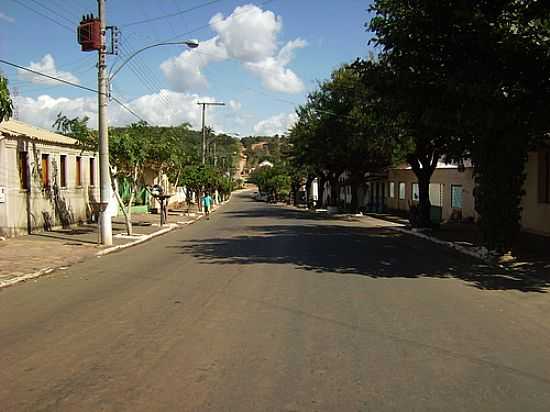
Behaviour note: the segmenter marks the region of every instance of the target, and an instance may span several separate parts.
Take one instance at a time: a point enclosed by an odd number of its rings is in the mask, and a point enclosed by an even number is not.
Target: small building
[[[259,168],[264,167],[268,167],[272,168],[274,165],[273,163],[268,161],[269,160],[265,160],[260,163],[259,163],[257,167]]]
[[[475,210],[473,166],[468,160],[464,165],[450,164],[439,161],[431,179],[429,189],[430,203],[437,208],[441,208],[441,217],[442,221],[455,220],[474,220],[477,216]],[[409,165],[402,165],[388,170],[385,204],[387,210],[408,211],[411,205],[418,203],[419,199],[419,193],[418,182],[415,174]]]
[[[524,186],[525,193],[522,199],[522,214],[521,225],[524,230],[543,235],[550,235],[550,148],[541,148],[540,150],[529,153],[526,168],[526,178]]]
[[[67,227],[82,222],[95,220],[99,195],[99,183],[97,153],[82,151],[77,145],[77,141],[69,137],[38,128],[15,120],[0,122],[0,235],[8,237],[60,227]]]

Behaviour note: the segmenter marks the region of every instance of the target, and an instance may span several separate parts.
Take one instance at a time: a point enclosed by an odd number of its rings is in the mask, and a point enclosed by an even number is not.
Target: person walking
[[[204,211],[206,215],[207,220],[209,220],[210,211],[212,204],[212,198],[209,193],[210,192],[206,192],[205,195],[202,200]]]

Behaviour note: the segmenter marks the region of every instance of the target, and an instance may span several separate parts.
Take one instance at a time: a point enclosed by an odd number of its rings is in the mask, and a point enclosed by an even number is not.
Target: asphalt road
[[[453,252],[377,226],[375,221],[332,219],[282,207],[253,202],[247,193],[240,193],[212,218],[119,253],[87,261],[44,278],[0,291],[0,411],[529,411],[550,411],[550,298],[541,284],[507,277]]]

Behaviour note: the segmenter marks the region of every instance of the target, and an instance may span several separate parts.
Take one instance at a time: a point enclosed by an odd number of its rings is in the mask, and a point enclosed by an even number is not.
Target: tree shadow
[[[451,278],[460,279],[479,289],[488,290],[515,290],[523,292],[546,293],[550,283],[549,277],[528,275],[484,265],[479,261],[430,242],[384,228],[360,227],[342,224],[321,224],[297,221],[291,225],[248,226],[242,229],[247,235],[225,238],[200,239],[185,241],[180,245],[167,247],[181,248],[181,253],[190,254],[205,264],[237,264],[241,265],[264,264],[281,264],[320,274],[341,274],[366,276],[372,278]],[[286,209],[273,209],[277,212],[272,216],[271,209],[264,209],[256,211],[227,212],[239,217],[271,217],[288,218],[294,215],[294,211]],[[296,211],[302,220],[311,215]]]

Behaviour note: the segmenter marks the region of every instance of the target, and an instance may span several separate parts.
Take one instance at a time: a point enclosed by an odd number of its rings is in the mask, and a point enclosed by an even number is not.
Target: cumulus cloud
[[[128,103],[129,107],[137,114],[150,123],[155,125],[170,126],[177,125],[187,122],[197,129],[201,127],[201,108],[195,103],[199,101],[216,101],[211,97],[182,93],[166,90],[162,90],[158,93],[142,96]],[[69,117],[89,117],[88,127],[97,129],[97,100],[95,96],[75,98],[71,99],[64,97],[55,98],[48,95],[43,95],[35,98],[21,96],[15,98],[15,104],[18,109],[20,120],[38,126],[50,129],[60,112]],[[125,125],[138,121],[135,117],[120,106],[113,102],[109,107],[109,124],[115,126]],[[213,109],[208,115],[208,123],[216,130],[222,128],[219,116]]]
[[[50,130],[57,117],[57,114],[61,112],[69,117],[81,117],[88,116],[90,119],[89,126],[95,125],[94,128],[97,128],[97,98],[93,97],[68,98],[64,97],[55,98],[48,95],[43,95],[35,98],[20,96],[14,97],[14,103],[18,110],[19,114],[18,119],[33,125],[45,128]]]
[[[5,14],[5,13],[0,12],[0,20],[6,21],[6,22],[10,23],[14,23],[15,21],[15,19],[14,18],[10,16]]]
[[[227,59],[227,52],[224,46],[220,42],[219,37],[215,37],[200,44],[200,52],[196,49],[183,51],[179,56],[170,58],[162,63],[160,67],[172,87],[177,91],[185,91],[194,88],[204,89],[208,86],[208,82],[202,71],[206,66],[212,62],[222,61]]]
[[[271,136],[277,134],[286,134],[291,127],[295,124],[298,119],[297,113],[292,113],[286,114],[282,113],[258,122],[254,127],[254,131],[256,135],[267,136]]]
[[[242,106],[242,104],[238,101],[234,100],[230,100],[228,103],[229,107],[234,111],[238,111],[241,110]]]
[[[57,70],[53,56],[47,53],[39,62],[32,62],[28,68],[45,74],[75,83],[79,83],[78,78],[71,73]],[[61,85],[61,83],[52,79],[36,75],[21,69],[17,69],[17,74],[20,79],[26,80],[38,84],[57,85]]]
[[[269,57],[263,60],[256,62],[251,62],[245,63],[246,67],[261,78],[264,86],[269,89],[280,92],[293,93],[298,93],[304,90],[304,85],[301,79],[291,70],[285,67],[289,64],[293,57],[295,49],[302,48],[307,45],[305,41],[301,39],[297,39],[287,43],[279,52],[276,57]]]
[[[305,47],[307,43],[301,39],[290,41],[279,50],[278,36],[282,28],[282,19],[269,10],[265,11],[254,5],[244,5],[234,9],[233,13],[226,17],[219,13],[211,18],[210,25],[216,36],[202,43],[199,48],[182,52],[179,56],[171,58],[161,64],[161,68],[169,82],[176,90],[183,91],[193,87],[204,87],[208,85],[207,80],[202,71],[208,64],[229,59],[235,59],[241,62],[246,69],[261,79],[264,87],[275,91],[289,93],[298,93],[305,89],[303,83],[296,73],[287,67],[291,62],[294,56],[294,50]]]
[[[231,57],[243,61],[258,61],[273,55],[277,48],[277,35],[283,26],[280,18],[270,11],[264,11],[258,7],[253,5],[246,5],[235,8],[232,14],[226,18],[220,13],[216,14],[210,21],[210,26],[218,35],[222,44],[226,47]]]

